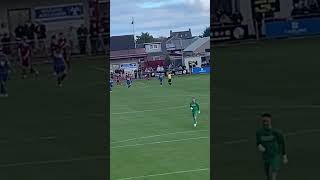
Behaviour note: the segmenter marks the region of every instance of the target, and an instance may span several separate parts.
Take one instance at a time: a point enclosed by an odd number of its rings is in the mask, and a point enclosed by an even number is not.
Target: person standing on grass
[[[63,51],[62,47],[57,47],[54,52],[54,66],[55,72],[57,76],[57,82],[59,87],[62,87],[62,83],[66,77],[67,76],[66,63],[64,58]]]
[[[50,48],[52,60],[53,60],[53,66],[55,63],[54,64],[55,59],[55,52],[58,47],[59,47],[58,42],[56,36],[57,35],[53,35],[51,38]],[[53,75],[56,76],[56,73],[54,65],[53,67],[53,71],[54,71]]]
[[[172,83],[172,75],[170,71],[168,74],[168,83],[171,87]]]
[[[66,63],[67,67],[67,71],[70,71],[71,67],[70,58],[69,48],[70,49],[66,39],[63,33],[59,33],[58,45],[60,49],[61,48],[63,52],[63,56],[64,60]]]
[[[0,46],[0,97],[8,97],[7,89],[6,86],[6,82],[7,82],[10,69],[10,65],[7,57],[3,52],[3,50]]]
[[[272,127],[272,117],[270,114],[266,113],[261,116],[262,120],[262,125],[263,127],[257,130],[256,133],[256,144],[258,149],[262,154],[264,162],[264,167],[267,180],[276,180],[278,172],[282,163],[287,164],[288,163],[288,159],[286,153],[285,142],[283,134],[278,130],[273,128]]]
[[[24,80],[27,76],[27,72],[29,71],[30,73],[35,75],[35,77],[37,77],[39,73],[35,68],[34,70],[31,60],[31,46],[27,43],[27,39],[25,38],[23,38],[21,44],[19,45],[18,52],[21,63],[22,71],[22,77]]]
[[[190,108],[192,113],[194,126],[195,128],[197,125],[197,115],[200,114],[200,109],[199,105],[196,101],[195,97],[192,97],[192,102],[190,104]]]
[[[109,81],[109,86],[110,90],[108,91],[112,92],[113,83],[113,79],[111,77]]]
[[[126,79],[127,87],[130,88],[132,84],[132,82],[131,78],[129,74],[126,74]]]
[[[161,72],[160,71],[159,76],[160,86],[162,87],[163,86],[163,82],[164,74]]]

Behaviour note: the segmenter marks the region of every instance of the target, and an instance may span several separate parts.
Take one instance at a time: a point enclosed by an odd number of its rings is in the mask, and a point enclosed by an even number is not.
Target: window
[[[158,45],[152,45],[151,43],[150,48],[151,49],[158,49]]]
[[[155,61],[160,60],[160,56],[154,56],[153,59]]]

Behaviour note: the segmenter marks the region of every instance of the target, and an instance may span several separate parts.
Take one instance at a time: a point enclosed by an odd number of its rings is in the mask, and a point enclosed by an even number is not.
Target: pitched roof
[[[180,31],[176,32],[170,31],[170,36],[173,37],[174,36],[182,38],[192,38],[192,36],[191,29],[187,30],[189,31]]]
[[[134,49],[135,47],[134,39],[134,35],[125,35],[121,36],[111,36],[110,39],[110,51],[117,51],[121,50]]]
[[[138,57],[146,57],[147,55],[147,54],[144,48],[140,48],[136,49],[121,50],[117,51],[110,51],[110,58],[111,60],[122,59]]]
[[[203,37],[205,38],[200,38],[195,41],[183,50],[186,52],[192,52],[196,50],[204,44],[210,41],[210,37]]]
[[[173,45],[172,49],[185,49],[187,47],[198,39],[198,37],[193,38],[183,39],[172,37],[174,38],[169,39],[167,43],[165,43],[169,45],[171,44]],[[172,48],[168,47],[167,46],[167,50],[168,48],[170,49]],[[181,47],[182,45],[182,48]]]

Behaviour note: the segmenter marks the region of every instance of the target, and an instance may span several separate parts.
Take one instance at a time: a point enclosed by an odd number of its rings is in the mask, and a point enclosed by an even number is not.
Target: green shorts
[[[276,156],[272,158],[264,161],[264,166],[266,174],[267,173],[271,171],[271,172],[275,172],[279,171],[281,164],[282,160],[281,162],[281,158],[280,156]]]
[[[195,117],[198,115],[198,111],[194,111],[196,112],[192,112],[192,116]]]

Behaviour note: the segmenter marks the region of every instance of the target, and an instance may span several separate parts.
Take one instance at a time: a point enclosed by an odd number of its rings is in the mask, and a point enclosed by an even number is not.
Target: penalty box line
[[[112,143],[110,144],[119,143],[131,141],[142,139],[146,139],[156,137],[166,136],[169,135],[180,134],[201,132],[206,132],[210,130],[194,130],[192,131],[183,131],[168,133],[153,135],[140,137],[123,140],[110,142]]]
[[[110,147],[111,149],[115,149],[127,147],[135,147],[139,146],[148,145],[160,144],[167,143],[178,142],[192,140],[207,139],[209,139],[209,137],[205,136],[201,137],[191,138],[179,139],[173,140],[163,141],[159,141],[147,143],[134,144],[128,145],[122,145]]]

